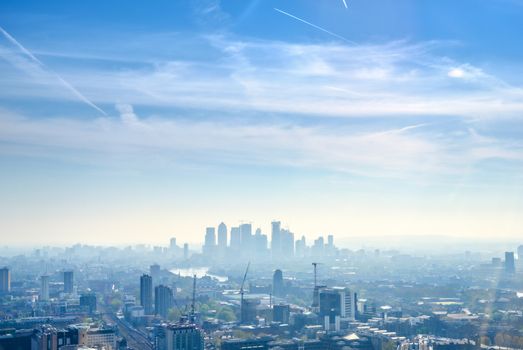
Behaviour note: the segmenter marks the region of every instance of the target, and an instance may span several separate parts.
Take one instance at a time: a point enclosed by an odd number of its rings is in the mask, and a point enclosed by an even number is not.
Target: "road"
[[[126,339],[128,347],[137,350],[153,350],[154,348],[153,344],[149,340],[146,334],[133,327],[124,320],[117,317],[115,313],[111,312],[103,312],[102,316],[105,322],[110,323],[117,325],[120,335]]]

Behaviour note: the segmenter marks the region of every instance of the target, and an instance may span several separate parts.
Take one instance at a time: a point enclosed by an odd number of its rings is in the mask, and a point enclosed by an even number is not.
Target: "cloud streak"
[[[276,41],[244,40],[223,35],[199,37],[196,55],[211,54],[215,59],[211,61],[188,57],[183,60],[157,60],[146,64],[114,70],[103,67],[78,65],[77,58],[64,58],[63,71],[78,81],[79,87],[98,103],[112,104],[123,101],[115,106],[119,117],[95,118],[74,122],[66,118],[55,117],[39,121],[40,116],[18,116],[6,111],[2,117],[0,139],[11,151],[52,157],[70,153],[63,150],[76,150],[80,159],[85,154],[115,154],[119,157],[139,157],[144,161],[150,153],[174,163],[211,161],[220,164],[246,164],[302,167],[367,175],[416,178],[420,173],[428,176],[480,170],[485,162],[504,162],[520,170],[522,149],[521,143],[486,133],[490,142],[479,142],[484,129],[477,126],[484,122],[517,122],[523,117],[523,93],[520,87],[510,85],[474,65],[439,56],[433,52],[448,44],[443,42],[410,43],[405,41],[349,46],[338,43],[296,44]],[[2,82],[6,96],[31,100],[35,97],[55,100],[64,98],[47,89],[28,89],[31,80],[24,81],[6,70],[6,78]],[[141,111],[145,117],[139,118],[134,109]],[[27,64],[27,60],[12,61],[18,64]],[[37,150],[29,146],[35,144],[42,146]],[[155,38],[161,45],[161,35]]]
[[[324,28],[307,21],[303,19],[293,15],[287,12],[277,8],[274,8],[274,10],[285,15],[310,26],[321,31],[341,40],[348,43],[353,45],[357,45],[355,42],[348,39],[342,36],[328,30]]]
[[[0,26],[0,31],[6,39],[19,49],[22,53],[41,69],[48,72],[52,75],[66,88],[75,95],[78,99],[99,112],[104,115],[108,115],[104,111],[78,91],[75,87],[68,82],[59,75],[48,68],[16,39],[1,27]]]

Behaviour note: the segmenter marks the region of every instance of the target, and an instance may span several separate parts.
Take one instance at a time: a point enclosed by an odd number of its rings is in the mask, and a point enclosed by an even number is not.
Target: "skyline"
[[[0,5],[0,224],[4,245],[71,243],[165,242],[170,235],[190,243],[210,223],[238,223],[238,217],[254,221],[267,235],[271,219],[280,218],[296,235],[334,234],[338,239],[363,236],[436,235],[482,239],[514,239],[523,233],[523,123],[523,52],[518,33],[523,32],[523,3],[507,0],[424,3],[408,0],[402,2],[324,1],[253,1],[243,3],[212,1],[142,4],[95,1],[89,3],[6,1]]]

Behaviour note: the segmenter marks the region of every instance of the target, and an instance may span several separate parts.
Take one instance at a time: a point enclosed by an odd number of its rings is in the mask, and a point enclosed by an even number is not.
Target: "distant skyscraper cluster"
[[[337,250],[334,244],[334,236],[328,235],[327,244],[322,236],[318,237],[314,242],[312,246],[308,246],[304,235],[299,240],[295,240],[295,234],[289,230],[282,227],[281,221],[272,221],[271,226],[270,244],[267,235],[262,233],[261,229],[257,228],[254,232],[251,223],[243,223],[228,230],[227,226],[223,222],[218,225],[217,236],[215,227],[207,227],[205,231],[204,243],[202,247],[202,253],[206,256],[224,258],[229,251],[234,253],[237,257],[262,258],[266,258],[269,254],[274,259],[287,259],[295,257],[312,257],[331,256],[336,255]]]
[[[183,245],[179,246],[176,237],[171,237],[169,241],[168,247],[156,246],[153,247],[153,252],[159,255],[168,255],[174,258],[183,258],[185,260],[189,259],[190,255],[189,247],[188,243],[183,243]]]

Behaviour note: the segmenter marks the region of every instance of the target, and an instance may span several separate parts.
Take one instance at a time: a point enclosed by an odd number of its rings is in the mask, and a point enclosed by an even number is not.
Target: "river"
[[[220,282],[226,282],[229,278],[225,276],[216,275],[208,273],[210,268],[208,267],[195,267],[191,268],[174,268],[169,271],[174,274],[179,275],[182,277],[191,277],[195,275],[199,278],[206,276],[208,276],[216,279]]]

